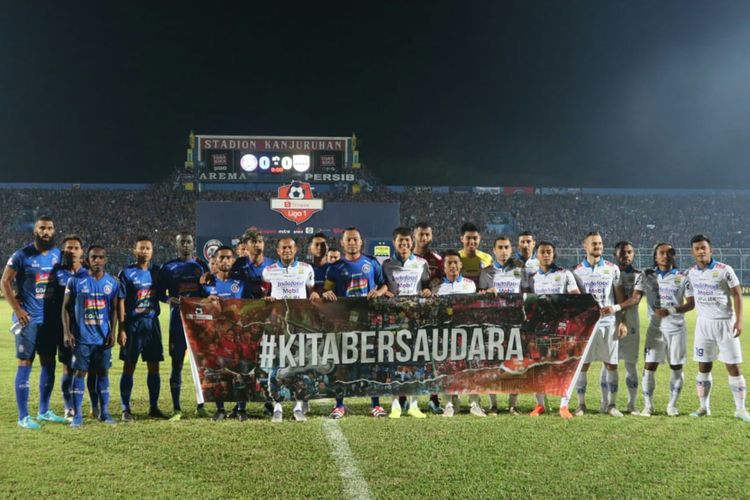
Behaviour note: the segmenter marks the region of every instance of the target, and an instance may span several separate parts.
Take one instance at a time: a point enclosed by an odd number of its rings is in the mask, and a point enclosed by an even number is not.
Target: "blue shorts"
[[[187,343],[182,323],[178,315],[176,322],[174,316],[170,318],[169,337],[169,355],[173,358],[184,359],[187,348]]]
[[[107,348],[103,345],[94,345],[77,343],[73,349],[72,361],[70,365],[72,369],[80,371],[88,371],[89,369],[100,370],[108,370],[111,366],[111,348]]]
[[[42,325],[34,323],[30,323],[23,327],[18,335],[15,335],[16,355],[17,359],[25,360],[29,360],[33,359],[36,353],[38,337]]]
[[[136,364],[140,355],[143,362],[157,362],[164,361],[161,331],[158,317],[146,318],[128,319],[125,324],[127,335],[126,345],[120,351],[119,359],[131,364]]]

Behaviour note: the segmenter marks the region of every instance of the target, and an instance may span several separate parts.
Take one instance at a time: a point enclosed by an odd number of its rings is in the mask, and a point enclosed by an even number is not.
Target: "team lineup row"
[[[123,421],[134,421],[130,406],[134,370],[140,357],[148,366],[149,416],[167,418],[158,407],[160,389],[159,362],[164,360],[159,320],[159,301],[170,303],[169,346],[172,368],[169,381],[175,420],[180,420],[181,374],[187,346],[178,307],[181,297],[239,297],[269,300],[292,298],[329,301],[348,296],[443,295],[462,293],[590,293],[600,303],[602,316],[594,331],[581,372],[574,384],[579,402],[574,415],[586,414],[587,369],[592,361],[603,361],[601,411],[613,416],[623,416],[616,406],[619,385],[617,363],[624,360],[629,413],[650,416],[654,411],[653,395],[657,365],[667,362],[672,370],[667,415],[678,416],[677,402],[683,385],[687,335],[683,313],[697,308],[694,357],[699,369],[696,384],[700,405],[693,417],[710,415],[711,365],[716,360],[726,363],[738,419],[750,421],[745,405],[745,382],[740,372],[742,305],[739,282],[731,267],[713,260],[709,238],[699,235],[690,241],[696,265],[684,273],[674,268],[674,249],[666,242],[654,247],[654,267],[643,272],[633,269],[634,246],[624,240],[615,246],[616,264],[603,259],[604,244],[598,232],[588,233],[582,241],[587,257],[571,271],[555,266],[555,246],[523,231],[517,238],[517,253],[509,236],[496,237],[492,256],[477,249],[482,238],[476,226],[466,223],[460,229],[462,249],[440,255],[430,249],[433,229],[425,222],[412,227],[393,230],[394,255],[383,263],[362,253],[362,236],[355,227],[343,231],[340,255],[329,252],[326,235],[314,234],[307,247],[311,263],[297,261],[298,248],[294,239],[282,237],[276,243],[278,261],[265,257],[265,239],[255,231],[244,234],[236,248],[218,247],[208,266],[195,256],[195,241],[188,231],[176,235],[177,258],[160,266],[152,265],[153,245],[148,237],[137,237],[133,250],[135,261],[115,278],[106,273],[106,249],[96,245],[89,246],[84,259],[83,242],[75,236],[66,236],[58,250],[53,220],[43,217],[34,224],[34,242],[12,254],[4,271],[1,286],[12,308],[18,365],[15,387],[20,427],[37,429],[41,421],[70,422],[73,427],[82,425],[82,401],[87,384],[93,410],[102,422],[116,423],[109,411],[109,375],[112,347],[118,342],[123,368],[119,386]],[[645,346],[645,363],[641,382],[645,406],[640,413],[635,407],[639,378],[636,370],[639,348],[638,303],[645,294],[650,318]],[[39,411],[35,419],[28,414],[29,381],[33,359],[40,354]],[[49,406],[55,380],[55,354],[63,366],[62,389],[65,416],[58,416]],[[437,394],[430,395],[429,410],[450,418],[457,411],[458,397],[453,394],[444,409]],[[243,401],[228,415],[219,400],[213,419],[248,418]],[[265,408],[275,423],[283,420],[281,403],[269,400]],[[390,417],[399,418],[408,398],[393,398]],[[470,396],[470,414],[486,416],[478,396]],[[293,412],[294,420],[305,420],[307,402],[296,401]],[[347,412],[343,399],[338,397],[330,418],[342,418]],[[538,394],[532,417],[547,412],[544,394]],[[414,398],[409,398],[407,415],[425,418]],[[388,416],[376,396],[371,399],[373,417]],[[560,416],[569,420],[568,396],[561,400]],[[510,394],[508,411],[519,415],[516,395]],[[498,412],[496,395],[489,395],[491,413]],[[202,404],[197,406],[199,416],[209,416]]]

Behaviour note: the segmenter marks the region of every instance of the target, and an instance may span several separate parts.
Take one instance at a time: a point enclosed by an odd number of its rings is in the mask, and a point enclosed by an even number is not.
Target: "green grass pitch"
[[[338,424],[373,498],[420,498],[581,496],[588,497],[746,497],[750,470],[748,459],[750,426],[733,418],[734,407],[723,365],[716,363],[712,399],[713,417],[698,420],[685,416],[697,407],[694,383],[696,364],[690,360],[686,368],[686,384],[679,406],[684,416],[673,418],[664,417],[669,381],[668,366],[659,367],[655,399],[659,415],[649,418],[627,416],[620,419],[592,414],[566,422],[553,413],[539,418],[500,416],[481,419],[462,414],[450,420],[432,416],[425,419],[376,420],[368,416],[368,400],[349,400],[353,413]],[[18,429],[13,387],[16,365],[8,304],[0,301],[0,484],[5,497],[240,497],[319,498],[340,496],[344,490],[341,476],[323,427],[331,402],[312,402],[312,417],[305,423],[270,424],[257,404],[250,404],[253,417],[249,422],[218,422],[194,418],[190,372],[185,369],[182,404],[187,416],[180,423],[148,420],[145,365],[137,369],[132,403],[138,422],[110,427],[87,418],[80,431],[58,424],[46,424],[39,432]],[[119,378],[122,363],[115,360],[111,371],[112,413],[119,417]],[[597,409],[599,364],[592,365],[589,378],[588,407]],[[169,414],[168,365],[163,363],[160,407]],[[35,362],[31,380],[30,413],[36,414],[39,367]],[[51,406],[60,413],[59,367]],[[519,402],[526,413],[533,407],[533,395],[522,395]],[[620,408],[625,406],[624,372],[621,367]],[[645,305],[641,305],[642,341],[646,333]],[[694,315],[688,314],[691,352]],[[742,339],[747,359],[750,340]],[[557,410],[559,398],[552,398],[551,405]],[[285,418],[291,415],[291,405],[286,405]],[[744,336],[750,336],[747,319]]]

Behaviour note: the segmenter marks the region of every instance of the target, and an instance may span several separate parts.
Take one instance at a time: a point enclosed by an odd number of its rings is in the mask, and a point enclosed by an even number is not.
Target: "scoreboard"
[[[286,182],[296,179],[310,178],[310,174],[339,174],[352,167],[352,159],[357,157],[356,137],[296,137],[195,135],[189,153],[197,167],[198,182],[266,182],[273,183]]]

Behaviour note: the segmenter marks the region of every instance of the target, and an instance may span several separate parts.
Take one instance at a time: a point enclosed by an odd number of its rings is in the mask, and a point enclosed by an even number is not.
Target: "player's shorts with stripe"
[[[88,371],[89,369],[100,370],[105,370],[111,368],[111,348],[107,348],[103,345],[94,345],[77,343],[74,347],[71,363],[71,369],[82,371]]]
[[[119,359],[131,364],[137,364],[139,355],[144,362],[157,362],[164,361],[161,331],[158,317],[153,318],[146,318],[128,319],[125,324],[127,336],[126,345],[120,349]]]
[[[36,353],[37,347],[37,343],[41,326],[40,324],[32,323],[28,323],[15,337],[16,355],[17,359],[26,360],[33,359]]]
[[[742,362],[742,352],[739,338],[735,338],[733,330],[735,319],[723,319],[717,320],[698,317],[696,321],[695,337],[694,342],[694,353],[693,360],[700,362],[712,362],[717,360],[729,364],[737,364]]]
[[[647,334],[644,351],[644,359],[646,363],[662,363],[666,362],[671,365],[684,365],[687,360],[687,331],[684,326],[679,329],[664,330],[651,324],[647,330]]]
[[[618,361],[637,363],[640,349],[640,334],[638,326],[629,326],[628,335],[618,340]]]
[[[599,323],[595,327],[590,341],[591,343],[585,362],[590,363],[596,361],[600,361],[610,364],[618,364],[618,349],[619,343],[617,339],[615,324],[611,323],[603,325]]]

